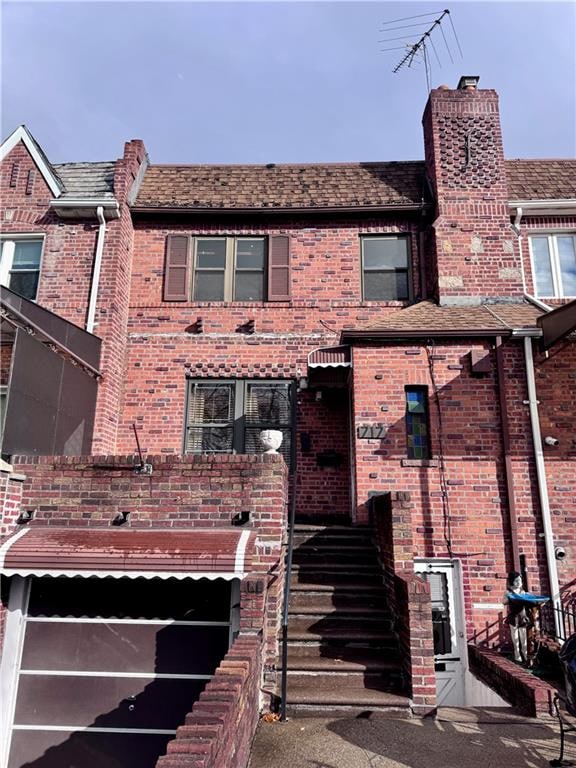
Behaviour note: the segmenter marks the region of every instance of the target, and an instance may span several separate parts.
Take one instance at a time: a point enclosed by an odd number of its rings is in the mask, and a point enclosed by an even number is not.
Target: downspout
[[[99,225],[94,263],[86,325],[86,331],[90,333],[94,332],[96,308],[101,268],[106,228],[106,224],[103,211],[103,206],[97,206],[96,213],[99,223]]]
[[[560,618],[560,611],[561,605],[559,591],[559,581],[555,553],[545,466],[540,427],[534,369],[532,346],[532,340],[531,336],[524,336],[524,347],[528,393],[528,399],[535,458],[537,481],[539,493],[544,533],[544,539],[551,595],[554,611],[554,618],[556,634],[556,639],[560,640],[562,633]]]
[[[522,237],[521,230],[521,222],[523,214],[523,210],[521,207],[517,207],[513,228],[518,238],[519,251],[521,274],[522,279],[523,293],[526,294],[527,290],[524,264],[523,257]]]
[[[508,416],[502,343],[502,336],[497,336],[496,341],[496,359],[497,381],[500,411],[500,420],[504,454],[504,464],[508,501],[508,508],[512,555],[513,570],[520,572],[520,561],[518,537],[518,526],[513,477],[513,469],[511,455],[509,421]]]

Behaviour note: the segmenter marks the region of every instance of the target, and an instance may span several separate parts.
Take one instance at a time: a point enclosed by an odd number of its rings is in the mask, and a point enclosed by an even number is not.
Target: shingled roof
[[[503,334],[512,329],[536,327],[536,320],[544,312],[529,303],[509,304],[499,303],[460,307],[446,306],[439,306],[430,301],[422,301],[369,324],[360,326],[343,332],[343,340],[359,336],[382,333],[398,332],[399,337],[404,333],[412,335],[419,333],[426,334],[469,333],[496,332],[500,330]]]
[[[576,199],[576,160],[571,159],[553,160],[522,160],[506,160],[506,173],[510,200],[549,200]]]
[[[407,207],[420,207],[425,200],[424,162],[401,162],[282,165],[153,165],[148,168],[134,206],[136,208],[168,208],[245,210],[250,209],[309,209]]]
[[[53,164],[52,168],[62,183],[63,193],[61,199],[71,198],[84,200],[99,199],[114,199],[114,178],[115,162],[80,162],[76,163]]]
[[[306,209],[323,209],[413,207],[430,202],[423,161],[402,161],[329,164],[249,165],[153,165],[148,168],[134,207],[141,208],[217,210]],[[576,199],[576,160],[508,160],[506,166],[510,200]]]

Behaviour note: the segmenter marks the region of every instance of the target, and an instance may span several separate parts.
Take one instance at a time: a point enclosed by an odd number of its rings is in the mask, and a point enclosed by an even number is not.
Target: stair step
[[[369,584],[352,580],[343,580],[339,583],[335,584],[324,582],[313,583],[295,581],[291,583],[290,592],[294,594],[311,594],[331,595],[335,599],[346,596],[347,598],[361,594],[365,596],[386,598],[386,592],[382,583]]]
[[[288,640],[342,640],[358,642],[377,641],[391,646],[396,642],[391,633],[391,620],[383,620],[370,622],[364,618],[360,619],[354,617],[333,619],[321,616],[291,616],[288,626]]]
[[[367,614],[386,610],[386,603],[381,594],[364,594],[352,591],[341,593],[337,591],[330,592],[314,591],[296,591],[290,595],[290,611],[301,610],[308,613],[310,608],[315,609],[311,612],[322,613],[320,612],[332,613],[338,610],[343,610],[353,612],[363,612]]]
[[[368,533],[372,533],[372,528],[368,526],[356,526],[336,524],[332,525],[312,524],[307,524],[299,522],[295,524],[293,529],[294,533],[327,533],[335,536],[340,535],[344,536],[349,535],[354,536]]]
[[[310,615],[318,617],[323,616],[333,618],[343,616],[355,616],[364,617],[368,614],[373,619],[391,620],[390,612],[386,609],[381,607],[372,607],[363,600],[357,605],[350,604],[346,605],[325,605],[317,601],[309,604],[303,604],[299,601],[294,603],[291,599],[289,607],[289,616],[298,616]]]
[[[401,675],[399,656],[390,651],[373,650],[344,647],[340,648],[308,644],[290,644],[288,652],[288,671],[361,672],[382,672]],[[281,669],[281,663],[277,666]]]
[[[324,561],[338,563],[340,562],[361,564],[367,562],[378,565],[377,551],[371,547],[330,547],[310,546],[306,545],[298,548],[293,551],[293,562],[308,562],[315,563],[318,561]]]
[[[363,530],[356,530],[346,534],[338,533],[334,533],[328,530],[311,532],[307,531],[294,531],[293,538],[295,546],[319,545],[336,546],[352,546],[373,545],[373,535],[371,531]]]
[[[291,705],[338,706],[358,706],[366,708],[388,708],[392,707],[405,708],[409,706],[409,698],[393,690],[386,690],[386,685],[374,680],[371,684],[375,687],[368,687],[360,682],[356,686],[354,682],[355,678],[349,675],[335,676],[319,674],[298,677],[293,680],[288,678],[287,700]]]

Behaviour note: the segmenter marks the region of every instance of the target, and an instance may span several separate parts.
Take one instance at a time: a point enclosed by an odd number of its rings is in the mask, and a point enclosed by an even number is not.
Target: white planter
[[[266,454],[274,454],[278,453],[278,449],[281,445],[283,440],[283,433],[278,430],[264,430],[260,432],[259,438]]]

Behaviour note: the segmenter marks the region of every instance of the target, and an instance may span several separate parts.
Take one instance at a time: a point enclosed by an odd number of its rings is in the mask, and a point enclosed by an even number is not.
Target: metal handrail
[[[290,487],[291,495],[288,519],[288,540],[285,561],[285,572],[284,595],[282,617],[282,652],[281,657],[282,661],[280,705],[280,718],[281,722],[286,722],[287,688],[288,632],[288,617],[292,568],[294,522],[295,518],[296,502],[297,451],[295,443],[296,431],[296,413],[297,403],[294,397],[293,417],[292,462],[291,482]]]

